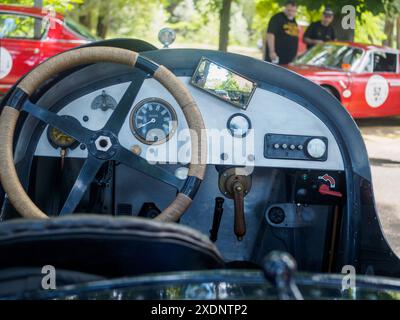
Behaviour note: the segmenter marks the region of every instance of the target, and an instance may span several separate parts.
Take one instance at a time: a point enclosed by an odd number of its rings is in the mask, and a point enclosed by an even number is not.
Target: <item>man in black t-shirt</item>
[[[287,1],[285,5],[285,10],[273,16],[269,23],[267,31],[267,39],[265,55],[265,61],[281,64],[288,64],[294,59],[297,53],[298,45],[298,26],[295,17],[297,10],[297,5],[295,1]]]
[[[331,41],[336,39],[334,30],[331,24],[333,20],[334,14],[332,10],[328,8],[326,8],[323,13],[321,21],[311,23],[307,29],[303,37],[303,41],[306,43],[308,50],[316,44],[321,43],[327,41]]]

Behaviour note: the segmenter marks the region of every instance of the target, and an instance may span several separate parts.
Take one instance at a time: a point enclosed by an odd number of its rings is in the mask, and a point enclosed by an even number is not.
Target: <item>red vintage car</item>
[[[400,115],[400,84],[399,51],[391,48],[350,42],[329,42],[317,45],[295,60],[288,68],[321,85],[339,99],[354,118],[380,117]]]
[[[0,5],[0,96],[6,92],[19,78],[43,61],[52,56],[77,46],[96,40],[85,27],[61,15],[50,10],[29,7],[6,5]]]

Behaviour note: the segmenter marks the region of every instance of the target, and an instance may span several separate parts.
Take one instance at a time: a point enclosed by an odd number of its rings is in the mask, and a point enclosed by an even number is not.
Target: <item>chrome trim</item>
[[[58,39],[49,39],[48,42],[54,42],[65,43],[69,43],[86,44],[94,41],[84,40],[74,40]]]

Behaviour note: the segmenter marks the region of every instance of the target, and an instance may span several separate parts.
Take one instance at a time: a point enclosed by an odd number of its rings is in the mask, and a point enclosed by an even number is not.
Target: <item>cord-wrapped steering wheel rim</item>
[[[40,208],[39,209],[26,193],[18,177],[13,158],[13,145],[15,128],[22,108],[32,94],[47,80],[63,71],[82,65],[104,62],[118,63],[141,69],[152,76],[170,92],[181,108],[191,131],[191,144],[192,150],[188,176],[183,187],[168,207],[164,209],[160,215],[156,217],[157,220],[171,222],[178,220],[190,205],[205,174],[207,154],[207,149],[204,131],[204,123],[197,105],[186,87],[172,72],[135,52],[120,48],[104,47],[90,47],[71,50],[53,57],[32,70],[19,84],[10,97],[0,116],[0,178],[4,189],[12,205],[25,218],[49,218]]]

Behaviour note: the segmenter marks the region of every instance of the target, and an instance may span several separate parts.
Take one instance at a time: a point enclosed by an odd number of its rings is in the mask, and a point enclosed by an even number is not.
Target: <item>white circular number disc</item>
[[[374,75],[369,78],[366,85],[365,94],[366,102],[370,107],[375,108],[379,107],[386,101],[389,94],[389,86],[387,80],[383,77],[379,75]]]
[[[8,50],[3,47],[0,47],[0,79],[5,78],[11,71],[13,64],[12,57]]]

